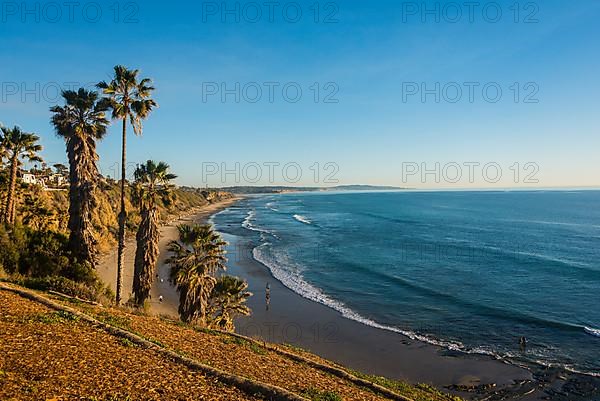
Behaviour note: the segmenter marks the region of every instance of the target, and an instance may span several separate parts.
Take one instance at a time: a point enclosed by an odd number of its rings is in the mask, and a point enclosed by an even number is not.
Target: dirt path
[[[170,241],[177,239],[178,235],[177,226],[181,224],[198,223],[205,223],[210,216],[228,207],[236,202],[239,198],[232,198],[196,209],[189,214],[160,227],[160,240],[159,244],[160,252],[157,271],[158,276],[155,280],[151,293],[151,298],[148,302],[151,313],[177,317],[178,295],[175,288],[168,282],[169,266],[164,263],[168,256],[167,246]],[[131,236],[126,242],[126,246],[124,258],[124,288],[123,299],[127,300],[131,297],[132,291],[135,251],[136,247],[135,239]],[[116,247],[113,252],[101,258],[97,271],[100,279],[114,291],[116,290],[116,278],[117,252]],[[163,302],[159,302],[159,295],[163,295]]]

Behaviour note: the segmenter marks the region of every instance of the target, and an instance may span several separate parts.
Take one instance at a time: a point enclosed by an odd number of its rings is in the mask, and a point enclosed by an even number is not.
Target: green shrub
[[[9,228],[0,223],[0,264],[5,272],[9,274],[18,273],[21,254],[22,250],[26,249],[28,240],[27,239],[26,231],[22,227],[16,226]]]
[[[70,262],[67,250],[67,239],[65,235],[49,231],[35,231],[27,229],[27,246],[22,253],[19,260],[19,273],[25,275],[35,277],[41,277],[59,275],[68,269]]]
[[[99,301],[112,298],[110,291],[103,286],[92,267],[75,261],[70,255],[67,236],[59,232],[34,230],[28,227],[17,224],[13,226],[0,225],[0,266],[13,281],[30,288],[45,291],[53,290],[70,296],[99,302]]]
[[[37,277],[59,274],[70,262],[66,251],[66,236],[50,231],[37,231],[18,224],[13,226],[0,225],[0,264],[8,274],[20,274]]]
[[[74,281],[65,277],[57,276],[37,278],[31,277],[14,280],[19,284],[28,288],[43,291],[55,291],[74,297],[98,302],[108,295],[102,285],[98,281],[92,285],[86,284]]]
[[[98,281],[98,277],[94,269],[90,266],[85,264],[79,263],[70,263],[69,265],[65,266],[61,270],[60,274],[65,277],[78,282],[85,283],[89,285],[94,285]]]

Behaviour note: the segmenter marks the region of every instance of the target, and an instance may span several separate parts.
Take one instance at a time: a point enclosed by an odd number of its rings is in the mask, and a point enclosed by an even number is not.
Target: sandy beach
[[[148,303],[149,307],[149,312],[153,314],[171,316],[177,318],[178,295],[174,287],[168,282],[169,266],[165,264],[168,254],[166,250],[168,243],[178,238],[177,226],[181,224],[198,223],[205,223],[210,216],[228,207],[237,201],[237,198],[231,198],[191,210],[186,214],[160,227],[160,240],[159,244],[160,252],[157,271],[159,277],[155,280]],[[130,298],[132,291],[135,251],[136,247],[135,238],[131,235],[126,242],[124,262],[124,291],[123,298],[126,300]],[[116,277],[117,253],[115,248],[113,252],[102,257],[97,269],[100,279],[114,291],[116,290]],[[159,302],[159,296],[163,295],[163,302]]]

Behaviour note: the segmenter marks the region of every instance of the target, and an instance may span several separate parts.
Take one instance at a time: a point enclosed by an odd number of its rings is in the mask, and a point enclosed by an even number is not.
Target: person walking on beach
[[[266,293],[265,297],[266,305],[266,310],[268,311],[270,307],[270,285],[268,282],[266,285]]]

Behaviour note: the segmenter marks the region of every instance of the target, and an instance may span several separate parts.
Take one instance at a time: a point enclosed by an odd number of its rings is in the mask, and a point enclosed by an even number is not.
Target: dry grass
[[[297,394],[332,393],[340,396],[343,401],[373,401],[389,399],[370,390],[328,373],[291,359],[270,349],[273,345],[266,348],[245,340],[230,336],[226,334],[191,327],[182,323],[156,317],[131,314],[118,310],[107,311],[96,307],[85,306],[86,311],[100,320],[134,332],[152,341],[209,365],[232,373],[285,388]],[[393,382],[395,387],[387,386],[395,390],[402,389],[401,394],[407,395],[416,400],[451,400],[453,398],[425,388],[421,388],[404,383]],[[310,353],[290,347],[275,346],[321,364],[342,367]]]
[[[67,313],[53,311],[41,305],[4,291],[0,293],[0,400],[40,399],[115,400],[231,400],[256,399],[169,359],[155,351],[138,346],[131,341],[113,336]],[[50,294],[42,295],[81,311],[101,321],[136,334],[164,348],[226,372],[280,387],[314,401],[380,401],[389,399],[363,386],[277,352],[273,347],[298,355],[324,365],[334,366],[334,364],[310,353],[291,347],[269,345],[265,346],[226,334],[196,328],[174,321],[121,310],[104,308],[61,298]],[[379,383],[417,401],[445,401],[453,399],[432,389],[384,380]]]
[[[256,399],[241,392],[165,358],[150,350],[141,348],[119,339],[80,321],[72,315],[53,311],[49,308],[4,291],[0,292],[0,399],[5,400],[251,400]]]

